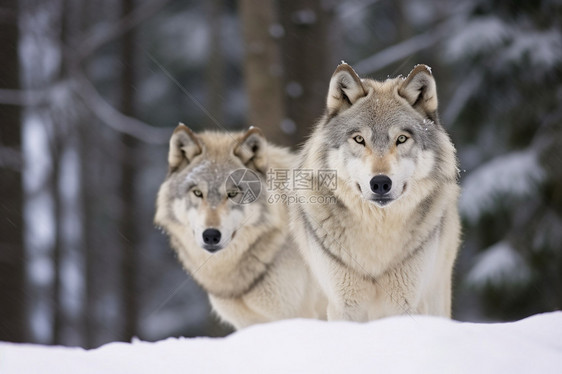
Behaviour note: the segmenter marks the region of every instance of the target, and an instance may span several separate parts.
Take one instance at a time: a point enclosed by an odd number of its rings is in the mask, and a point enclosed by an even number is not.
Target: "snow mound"
[[[310,320],[290,320],[250,327],[224,338],[172,338],[154,343],[135,341],[131,343],[113,343],[88,351],[78,348],[50,347],[24,344],[0,343],[0,374],[31,373],[133,373],[137,374],[178,372],[199,373],[334,373],[361,372],[406,373],[559,373],[562,365],[562,311],[532,316],[519,322],[491,324],[463,323],[429,316],[406,316],[394,317],[362,324],[349,322],[326,322]]]

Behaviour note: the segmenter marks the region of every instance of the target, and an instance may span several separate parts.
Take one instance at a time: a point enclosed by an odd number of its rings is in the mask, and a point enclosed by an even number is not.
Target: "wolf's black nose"
[[[204,230],[203,235],[202,233],[204,243],[207,244],[211,245],[215,245],[219,243],[221,238],[221,233],[219,230],[210,228],[212,229],[208,229]]]
[[[370,184],[371,189],[375,194],[380,195],[384,195],[390,192],[392,186],[392,182],[390,178],[388,176],[382,175],[377,175],[371,179]]]

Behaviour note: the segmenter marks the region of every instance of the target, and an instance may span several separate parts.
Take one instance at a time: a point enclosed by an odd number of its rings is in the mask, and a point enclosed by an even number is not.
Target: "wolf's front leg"
[[[349,321],[364,322],[369,320],[369,308],[373,305],[370,296],[373,293],[372,286],[354,274],[346,271],[347,272],[340,272],[335,276],[332,290],[334,291],[331,295],[327,311],[328,320],[344,320]]]
[[[347,321],[364,322],[368,321],[368,314],[366,309],[358,306],[346,306],[330,303],[327,310],[327,316],[329,321]]]

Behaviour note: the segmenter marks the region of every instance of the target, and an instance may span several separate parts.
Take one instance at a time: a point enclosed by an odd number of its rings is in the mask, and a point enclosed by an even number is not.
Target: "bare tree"
[[[220,124],[224,123],[224,107],[223,103],[225,92],[225,59],[222,41],[223,22],[225,3],[221,0],[211,0],[206,3],[206,10],[210,32],[210,49],[208,61],[206,68],[207,108],[217,122]],[[208,117],[209,125],[214,125],[213,121]]]
[[[21,146],[21,127],[20,110],[18,106],[0,104],[0,115],[2,122],[0,130],[0,261],[0,340],[6,341],[21,342],[25,341],[26,335],[24,312],[24,265],[23,224],[22,212],[23,208]],[[2,0],[0,4],[0,44],[3,48],[2,69],[0,69],[0,85],[5,89],[19,89],[18,32],[18,0]]]
[[[282,47],[284,78],[285,101],[288,131],[294,128],[293,139],[300,141],[310,132],[310,128],[323,113],[325,106],[325,96],[327,91],[329,79],[338,62],[339,38],[339,30],[336,26],[335,7],[329,5],[330,1],[314,0],[297,1],[278,1],[280,17],[284,32]]]
[[[76,19],[81,10],[78,2],[64,0],[59,3],[60,7],[52,7],[59,12],[54,23],[55,29],[60,32],[57,47],[63,57],[58,66],[58,71],[54,76],[49,88],[60,95],[57,100],[52,100],[49,104],[49,114],[52,124],[48,138],[52,165],[49,181],[51,187],[56,230],[53,256],[54,278],[54,304],[53,339],[55,344],[83,345],[83,287],[85,280],[83,273],[84,256],[82,249],[82,233],[78,228],[83,216],[81,209],[80,184],[71,182],[79,171],[78,150],[79,144],[78,130],[81,110],[72,95],[74,62],[64,51],[72,42],[73,36],[78,32],[79,24]],[[81,275],[70,281],[72,273]]]
[[[239,0],[239,6],[245,50],[244,76],[249,103],[249,124],[260,127],[268,138],[279,144],[291,144],[290,138],[287,132],[283,131],[281,126],[284,118],[284,107],[282,93],[282,67],[278,40],[273,36],[280,35],[279,26],[275,18],[276,11],[274,0],[255,1],[247,0]]]
[[[138,147],[137,140],[128,134],[121,134],[122,149],[121,158],[122,171],[120,193],[122,206],[119,229],[122,249],[121,268],[123,280],[122,288],[124,315],[124,341],[130,341],[137,333],[137,314],[138,307],[136,283],[137,273],[137,260],[139,256],[135,251],[137,242],[136,217],[135,209],[136,203],[135,199],[136,153]],[[123,34],[121,41],[121,78],[120,82],[121,92],[120,108],[122,113],[129,116],[135,116],[135,47],[134,34],[132,30]],[[134,9],[134,0],[122,0],[122,17],[126,18]]]

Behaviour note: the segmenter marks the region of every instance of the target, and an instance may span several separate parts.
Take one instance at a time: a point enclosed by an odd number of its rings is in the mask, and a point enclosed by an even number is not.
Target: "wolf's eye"
[[[404,143],[407,141],[408,137],[404,135],[400,135],[397,139],[396,144],[397,145]]]
[[[354,141],[358,143],[358,144],[365,145],[365,141],[363,137],[364,136],[359,135],[355,135],[357,136],[353,137]]]
[[[196,197],[201,198],[203,194],[202,193],[199,189],[195,189],[194,188],[193,193]]]
[[[239,192],[238,190],[230,190],[232,191],[228,191],[227,194],[228,198],[233,198],[237,196]]]

